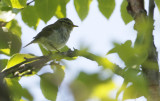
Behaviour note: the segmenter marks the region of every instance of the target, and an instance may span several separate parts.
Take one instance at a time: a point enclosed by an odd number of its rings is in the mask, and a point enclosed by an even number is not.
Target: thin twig
[[[153,19],[154,9],[155,7],[154,0],[149,0],[149,16],[152,20]]]
[[[38,57],[27,59],[24,61],[20,63],[9,68],[3,71],[2,72],[4,76],[5,77],[10,74],[13,73],[14,73],[21,68],[18,68],[25,64],[29,62],[35,61],[41,59],[45,57],[43,56],[39,56],[41,57]]]

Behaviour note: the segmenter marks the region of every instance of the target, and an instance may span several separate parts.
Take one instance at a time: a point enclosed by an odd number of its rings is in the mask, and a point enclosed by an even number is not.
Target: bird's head
[[[57,22],[61,23],[63,26],[67,27],[67,28],[72,30],[74,26],[75,27],[79,27],[78,26],[73,24],[73,23],[70,19],[66,18],[62,18],[57,21]]]

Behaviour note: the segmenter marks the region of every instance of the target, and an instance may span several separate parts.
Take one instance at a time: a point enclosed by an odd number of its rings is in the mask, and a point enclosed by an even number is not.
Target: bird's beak
[[[73,25],[73,27],[79,27],[77,25]]]

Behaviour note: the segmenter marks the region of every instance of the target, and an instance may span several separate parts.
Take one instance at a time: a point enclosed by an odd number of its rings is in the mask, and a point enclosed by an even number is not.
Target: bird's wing
[[[36,38],[36,40],[43,36],[43,37],[47,37],[48,36],[54,32],[54,30],[58,29],[57,25],[56,27],[55,24],[50,24],[52,25],[49,25],[43,28],[41,32],[38,33],[37,36],[34,37],[35,40]]]
[[[33,40],[25,46],[23,47],[25,47],[33,43],[37,42],[38,39],[42,37],[46,37],[55,32],[53,31],[57,29],[58,29],[58,25],[54,23],[54,24],[49,25],[43,28],[42,31],[37,34],[38,35],[34,37],[34,40]]]

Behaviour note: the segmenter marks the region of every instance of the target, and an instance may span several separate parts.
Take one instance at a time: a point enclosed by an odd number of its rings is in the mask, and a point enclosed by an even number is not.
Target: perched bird
[[[56,51],[54,50],[60,51],[57,49],[60,49],[64,47],[70,36],[71,30],[72,32],[73,27],[78,27],[78,26],[73,24],[73,23],[70,19],[66,18],[62,18],[58,20],[53,24],[49,25],[42,29],[42,31],[38,33],[38,35],[34,37],[34,40],[30,42],[30,43],[25,46],[23,47],[25,47],[33,43],[38,43],[40,44],[45,48],[50,51]]]

